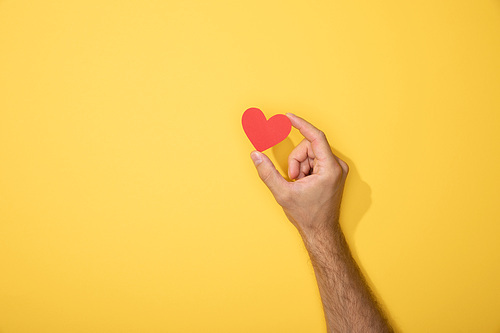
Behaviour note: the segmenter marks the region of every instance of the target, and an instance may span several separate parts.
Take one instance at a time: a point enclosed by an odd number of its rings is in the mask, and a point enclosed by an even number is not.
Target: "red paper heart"
[[[242,122],[243,128],[247,136],[255,148],[257,150],[261,152],[283,141],[289,134],[291,130],[291,123],[288,117],[282,114],[273,115],[269,120],[266,120],[265,116],[261,110],[257,108],[249,108],[244,113],[242,117]]]

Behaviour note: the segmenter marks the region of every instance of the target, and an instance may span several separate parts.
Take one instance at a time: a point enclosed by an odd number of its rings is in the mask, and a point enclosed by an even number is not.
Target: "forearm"
[[[323,304],[328,332],[392,332],[362,276],[358,266],[352,257],[338,221],[343,190],[349,170],[347,163],[334,155],[324,133],[305,120],[292,114],[286,114],[293,126],[304,135],[304,140],[294,148],[288,159],[288,175],[292,182],[286,181],[274,166],[270,159],[264,154],[254,151],[251,155],[260,177],[270,190],[290,221],[300,232],[313,264]]]
[[[337,222],[324,229],[300,232],[311,259],[315,273],[324,309],[328,332],[392,332],[391,328],[384,317],[352,256],[339,224]]]

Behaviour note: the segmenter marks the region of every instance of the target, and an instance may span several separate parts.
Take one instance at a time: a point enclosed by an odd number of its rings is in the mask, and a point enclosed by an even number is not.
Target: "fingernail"
[[[285,114],[287,115],[296,116],[292,113],[288,112],[288,113]]]
[[[256,166],[260,164],[262,161],[261,154],[256,151],[255,151],[251,153],[251,157],[253,161]]]

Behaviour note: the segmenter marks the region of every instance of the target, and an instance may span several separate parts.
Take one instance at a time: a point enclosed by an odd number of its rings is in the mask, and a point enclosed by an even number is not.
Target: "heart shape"
[[[242,123],[244,131],[256,150],[261,152],[283,141],[290,133],[292,125],[288,117],[282,114],[273,115],[268,121],[261,110],[257,108],[249,108],[244,113],[242,117]]]

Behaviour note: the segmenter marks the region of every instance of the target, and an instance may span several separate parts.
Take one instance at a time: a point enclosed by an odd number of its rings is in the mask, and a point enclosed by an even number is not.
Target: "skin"
[[[328,332],[394,332],[379,307],[350,251],[339,222],[339,213],[345,181],[349,171],[347,163],[334,155],[324,133],[302,118],[289,113],[287,115],[293,126],[299,130],[304,137],[303,141],[293,150],[288,159],[288,177],[295,181],[289,182],[284,179],[267,156],[257,151],[252,151],[251,156],[260,177],[270,190],[290,221],[297,229],[303,240],[312,262],[322,301]]]

